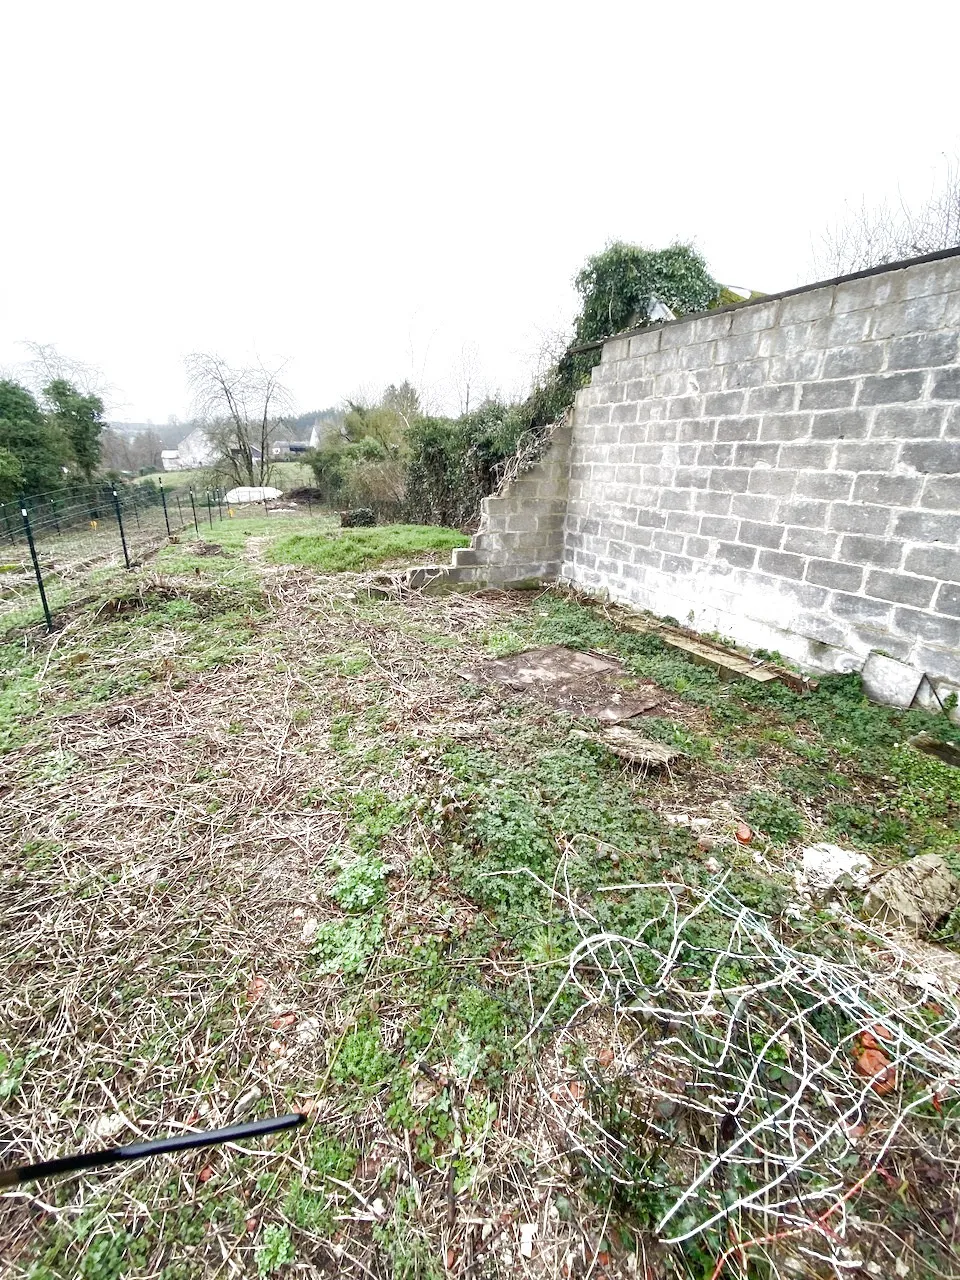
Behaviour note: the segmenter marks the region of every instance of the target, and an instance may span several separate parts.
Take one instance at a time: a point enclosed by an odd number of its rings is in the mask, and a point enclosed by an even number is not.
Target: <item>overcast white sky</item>
[[[642,3],[326,3],[280,0],[144,4],[98,0],[6,0],[0,90],[4,195],[0,205],[0,368],[21,360],[20,339],[55,343],[65,354],[99,365],[115,388],[113,417],[136,421],[190,414],[182,357],[192,350],[215,350],[230,359],[290,357],[288,380],[303,410],[408,376],[449,403],[451,375],[464,345],[475,345],[490,389],[522,390],[543,336],[569,321],[575,306],[570,280],[585,258],[615,237],[658,247],[678,237],[694,239],[720,281],[771,291],[809,280],[812,241],[849,201],[928,194],[943,153],[960,147],[957,59],[960,11],[955,3]]]

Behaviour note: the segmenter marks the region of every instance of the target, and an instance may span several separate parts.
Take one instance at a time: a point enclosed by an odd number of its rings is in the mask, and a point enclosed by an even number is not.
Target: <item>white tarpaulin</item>
[[[273,500],[282,496],[282,491],[273,487],[265,486],[241,486],[231,489],[225,496],[225,500],[228,504],[261,503],[268,500]]]

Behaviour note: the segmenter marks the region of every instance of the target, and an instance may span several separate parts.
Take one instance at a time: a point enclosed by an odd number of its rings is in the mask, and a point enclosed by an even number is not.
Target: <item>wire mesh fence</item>
[[[0,504],[0,637],[14,629],[39,624],[53,630],[58,612],[77,597],[85,574],[92,568],[118,566],[131,568],[170,537],[193,531],[198,537],[204,525],[224,518],[223,494],[220,490],[167,492],[160,481],[149,481],[138,485],[102,483],[62,489]]]

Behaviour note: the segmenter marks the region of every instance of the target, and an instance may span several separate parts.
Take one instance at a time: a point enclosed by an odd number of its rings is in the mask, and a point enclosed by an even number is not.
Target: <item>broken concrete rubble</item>
[[[872,885],[864,903],[865,911],[885,923],[905,928],[922,936],[928,936],[960,903],[960,882],[940,855],[929,853],[915,857],[886,873]]]
[[[825,897],[837,890],[863,890],[867,885],[872,863],[865,855],[824,842],[805,847],[802,852],[802,867],[797,873],[797,886],[800,891],[815,897]]]

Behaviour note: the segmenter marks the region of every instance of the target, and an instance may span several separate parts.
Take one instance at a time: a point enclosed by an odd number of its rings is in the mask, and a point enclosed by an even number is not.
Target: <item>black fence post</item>
[[[170,537],[171,533],[166,498],[162,483],[162,479],[158,479],[158,483],[160,491],[165,524],[168,537]]]
[[[179,494],[174,494],[179,516],[179,527],[181,531],[185,526],[185,521],[180,500]]]
[[[118,493],[113,487],[112,494],[117,522],[119,530],[126,568],[129,570],[131,567],[125,536]]]
[[[198,522],[194,492],[191,486],[189,492],[194,522],[197,535],[199,538],[199,526]]]
[[[21,508],[21,514],[35,574],[48,632],[53,632],[53,623],[51,613],[45,592],[42,574],[37,554],[27,511],[25,504]]]
[[[219,518],[222,523],[223,517],[223,491],[222,487],[218,487],[216,491],[217,497],[217,501],[219,512]]]
[[[212,517],[212,502],[210,490],[207,490],[207,495],[208,521],[210,529],[212,529],[213,522]]]
[[[54,524],[59,537],[61,534],[61,528],[55,502],[52,498],[48,500],[51,508]]]

